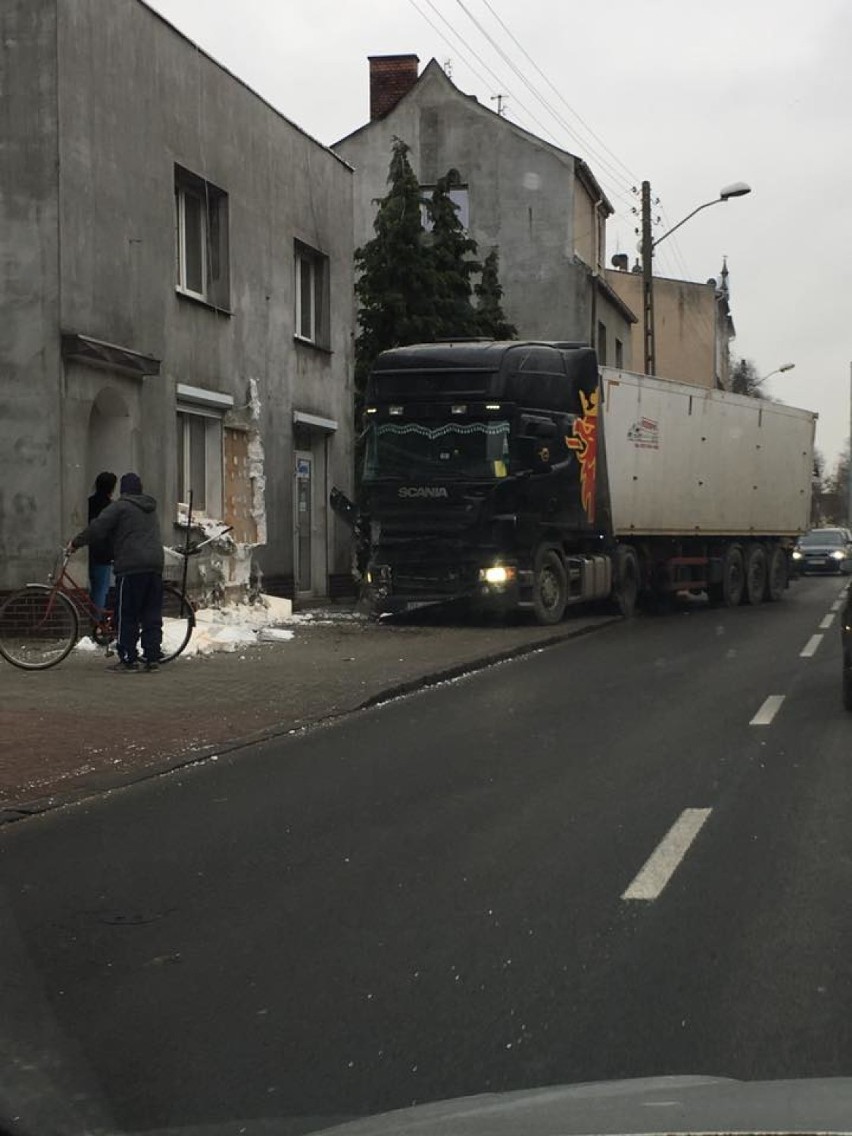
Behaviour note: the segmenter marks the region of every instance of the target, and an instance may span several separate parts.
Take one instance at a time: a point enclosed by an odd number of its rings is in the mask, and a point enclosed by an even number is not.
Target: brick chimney
[[[370,120],[373,121],[384,117],[413,86],[417,82],[419,58],[413,54],[368,57],[370,70]]]

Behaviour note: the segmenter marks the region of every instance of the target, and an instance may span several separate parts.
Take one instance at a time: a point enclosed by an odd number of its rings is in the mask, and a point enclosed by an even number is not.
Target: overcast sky
[[[742,180],[753,186],[751,195],[705,210],[661,246],[654,261],[657,273],[701,281],[717,275],[726,254],[737,335],[733,353],[753,360],[761,376],[790,361],[796,369],[767,380],[767,393],[820,413],[817,442],[831,467],[849,436],[852,345],[852,65],[852,3],[848,0],[589,0],[310,0],[147,0],[154,8],[316,139],[329,145],[368,120],[368,54],[411,53],[449,63],[454,83],[486,104],[498,93],[506,97],[506,113],[520,124],[587,160],[617,209],[608,226],[608,257],[616,251],[637,252],[632,187],[646,177],[660,201],[658,236],[729,183]]]

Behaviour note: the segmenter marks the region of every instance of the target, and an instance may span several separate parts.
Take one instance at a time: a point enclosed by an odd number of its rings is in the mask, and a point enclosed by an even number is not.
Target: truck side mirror
[[[544,438],[523,436],[516,439],[516,453],[523,467],[535,473],[548,473],[552,466],[553,447],[551,442]]]

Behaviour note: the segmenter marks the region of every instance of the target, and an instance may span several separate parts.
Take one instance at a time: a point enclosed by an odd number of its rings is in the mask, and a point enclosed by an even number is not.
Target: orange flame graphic
[[[575,420],[573,426],[573,437],[565,436],[566,446],[576,453],[580,468],[581,501],[589,522],[594,524],[595,514],[596,462],[597,450],[598,391],[594,391],[588,398],[583,390],[580,393],[583,415]]]

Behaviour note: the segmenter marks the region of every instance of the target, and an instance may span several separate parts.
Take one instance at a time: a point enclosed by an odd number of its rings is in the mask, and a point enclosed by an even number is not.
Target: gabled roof
[[[490,117],[493,126],[511,131],[537,147],[545,149],[561,160],[569,160],[578,178],[595,199],[603,204],[610,214],[614,213],[614,208],[587,164],[584,160],[536,135],[482,104],[475,96],[467,94],[456,86],[436,60],[432,57],[411,88],[399,100],[392,109],[379,119],[369,121],[331,145],[332,150],[354,138],[358,137],[381,122],[385,122],[408,100],[412,99],[428,78],[441,82],[454,96],[475,107],[477,113]]]
[[[267,99],[261,95],[247,82],[224,65],[178,28],[145,0],[137,0],[137,3],[159,22],[167,27],[173,34],[187,43],[193,50],[206,59],[227,76],[246,90],[256,99],[270,110],[280,119],[319,148],[327,152],[338,162],[351,171],[353,167],[343,158],[334,152],[333,148],[321,142],[283,113]]]

